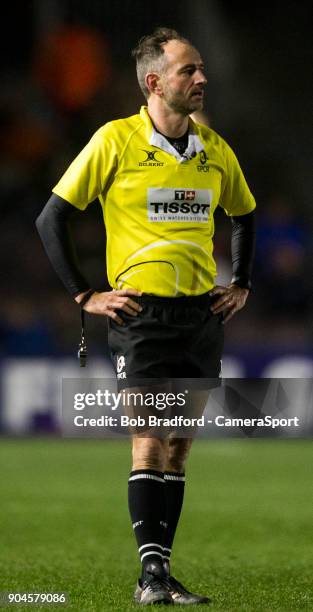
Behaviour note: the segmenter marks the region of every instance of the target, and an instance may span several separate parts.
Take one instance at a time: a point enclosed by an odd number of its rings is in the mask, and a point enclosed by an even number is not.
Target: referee
[[[108,339],[119,382],[126,387],[139,379],[212,378],[220,376],[223,341],[223,324],[245,305],[249,293],[255,234],[255,202],[234,153],[227,143],[212,129],[191,120],[191,114],[202,109],[206,79],[201,56],[189,41],[172,29],[160,28],[140,40],[134,52],[138,81],[147,102],[136,115],[107,123],[96,132],[53,189],[52,195],[36,222],[39,233],[52,264],[71,295],[86,312],[108,317]],[[185,464],[192,439],[133,436],[133,463],[129,481],[129,510],[143,569],[135,591],[135,599],[139,604],[162,603],[192,604],[209,602],[208,598],[189,592],[170,572],[170,554],[183,502],[185,478]],[[96,198],[100,199],[107,236],[107,269],[111,292],[95,292],[77,267],[74,249],[69,237],[68,226],[75,211],[83,211]],[[215,286],[216,267],[213,256],[214,212],[219,205],[231,219],[232,233],[231,245],[233,272],[231,283],[227,287]]]

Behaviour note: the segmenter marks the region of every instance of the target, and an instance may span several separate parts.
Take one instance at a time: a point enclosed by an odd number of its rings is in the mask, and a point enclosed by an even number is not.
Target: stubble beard
[[[168,92],[166,96],[165,95],[165,100],[170,109],[177,113],[182,115],[187,116],[194,112],[198,110],[202,110],[203,106],[203,99],[197,101],[187,100],[179,94],[171,93],[173,92]]]

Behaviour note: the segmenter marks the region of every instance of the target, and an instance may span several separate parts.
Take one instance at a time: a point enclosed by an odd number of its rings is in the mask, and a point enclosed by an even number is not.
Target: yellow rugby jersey
[[[255,209],[255,201],[248,187],[235,154],[223,139],[213,130],[190,120],[188,146],[183,156],[154,128],[146,107],[142,107],[139,114],[123,119],[110,122],[100,128],[70,166],[52,191],[79,209],[84,210],[88,204],[98,197],[102,206],[107,235],[107,269],[109,282],[113,289],[126,289],[132,287],[145,293],[168,297],[203,294],[213,287],[216,274],[216,267],[213,255],[214,211],[219,204],[228,215],[244,215]]]

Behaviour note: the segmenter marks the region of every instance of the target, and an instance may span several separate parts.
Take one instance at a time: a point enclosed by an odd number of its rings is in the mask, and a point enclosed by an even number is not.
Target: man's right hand
[[[113,319],[118,325],[124,325],[124,321],[122,319],[116,312],[116,310],[121,310],[132,316],[137,316],[142,311],[142,307],[135,301],[130,296],[140,296],[142,293],[134,289],[128,289],[126,290],[115,290],[108,292],[94,292],[86,303],[83,308],[88,313],[107,316]],[[75,301],[79,304],[80,300],[83,299],[84,294],[81,294],[75,297]]]

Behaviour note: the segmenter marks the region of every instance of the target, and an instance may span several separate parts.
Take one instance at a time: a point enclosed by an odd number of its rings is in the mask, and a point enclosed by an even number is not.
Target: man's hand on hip
[[[120,310],[132,316],[137,316],[142,311],[142,307],[137,302],[133,300],[131,296],[140,296],[142,293],[134,289],[129,289],[125,290],[115,290],[107,292],[94,292],[83,307],[84,310],[89,313],[99,315],[104,315],[110,317],[119,325],[125,325],[122,319],[116,312],[116,310]]]
[[[216,314],[223,313],[223,324],[230,320],[235,313],[244,307],[250,290],[243,288],[231,283],[228,287],[218,286],[214,287],[210,292],[210,296],[217,296],[216,300],[211,307],[212,314]]]

